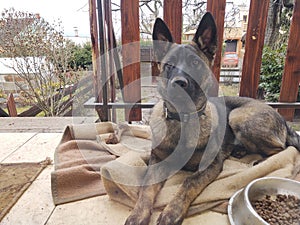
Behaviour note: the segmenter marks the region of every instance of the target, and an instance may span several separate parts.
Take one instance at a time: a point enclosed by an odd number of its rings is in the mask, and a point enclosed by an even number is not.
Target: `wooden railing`
[[[125,87],[133,83],[135,84],[129,89],[124,88],[124,103],[138,103],[136,108],[126,111],[128,121],[141,120],[140,100],[141,98],[141,87],[140,82],[135,82],[140,79],[140,47],[138,43],[140,39],[139,22],[139,0],[120,0],[121,6],[122,46],[122,58],[127,66],[123,68],[120,80]],[[245,53],[243,61],[242,73],[239,96],[256,97],[259,81],[262,56],[262,52],[269,5],[270,0],[251,0],[250,4],[248,25],[246,37]],[[108,67],[100,69],[98,58],[99,58],[98,45],[98,34],[100,37],[100,45],[107,46],[112,46],[113,34],[110,11],[106,10],[106,16],[104,16],[100,9],[110,9],[110,0],[103,1],[99,0],[90,0],[91,29],[94,51],[94,69],[95,86],[98,94],[95,97],[95,106],[98,110],[102,120],[109,120],[110,109],[114,104],[108,102],[110,98],[112,103],[114,99],[109,97],[109,93],[104,89],[99,90],[107,84],[107,77],[102,76],[106,76]],[[298,104],[292,104],[296,102],[298,90],[300,74],[300,55],[299,51],[300,47],[300,0],[295,0],[293,18],[291,23],[290,34],[280,96],[280,104],[273,104],[275,108],[280,106],[279,112],[288,120],[292,120],[294,116],[294,109],[298,108]],[[182,0],[164,0],[164,12],[163,17],[172,32],[177,43],[181,43],[182,23]],[[217,26],[219,37],[223,36],[226,0],[207,0],[207,11],[211,12],[215,18]],[[221,60],[221,55],[223,39],[219,38],[218,47],[214,64],[213,71],[218,81],[220,80]],[[98,4],[98,16],[94,13]],[[104,32],[103,27],[107,28],[106,32],[103,36]],[[125,104],[123,108],[128,108]],[[98,33],[97,26],[100,29]],[[130,43],[136,43],[131,46]],[[100,59],[106,59],[101,56]],[[108,36],[108,40],[104,39]],[[100,82],[104,82],[103,86]],[[107,45],[104,44],[108,41]]]
[[[61,104],[59,117],[60,116],[73,116],[73,112],[74,108],[73,105],[75,96],[83,96],[87,93],[90,92],[92,86],[90,76],[86,76],[81,80],[73,85],[68,87],[65,87],[63,91],[62,90],[63,96],[59,93],[51,97],[53,99],[60,100],[64,98]],[[0,117],[32,117],[36,116],[43,111],[42,110],[42,109],[36,105],[31,106],[31,107],[23,112],[19,113],[17,112],[17,108],[14,97],[12,93],[11,92],[8,96],[6,106],[8,112],[7,112],[0,107]],[[52,100],[48,99],[47,101],[49,102]],[[80,82],[80,86],[79,88],[79,84]]]

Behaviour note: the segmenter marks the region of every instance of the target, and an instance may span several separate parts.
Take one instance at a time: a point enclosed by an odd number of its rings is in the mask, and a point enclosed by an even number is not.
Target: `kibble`
[[[300,225],[300,200],[296,196],[290,195],[278,194],[274,196],[267,195],[260,199],[253,202],[253,206],[258,214],[267,222],[271,225]]]

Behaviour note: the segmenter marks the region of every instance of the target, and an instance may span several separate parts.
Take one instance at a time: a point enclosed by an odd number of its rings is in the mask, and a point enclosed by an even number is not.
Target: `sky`
[[[78,29],[79,36],[85,37],[90,35],[89,24],[88,0],[0,0],[0,13],[4,9],[8,9],[12,7],[18,11],[24,11],[32,13],[38,13],[47,21],[51,23],[60,19],[64,28],[64,32],[66,36],[75,36],[74,27],[77,27]]]
[[[4,10],[12,7],[19,11],[26,11],[32,13],[38,13],[47,21],[51,23],[60,19],[66,36],[75,36],[74,26],[78,28],[78,33],[80,37],[90,37],[89,22],[89,11],[88,0],[0,0],[0,12]],[[120,20],[114,20],[115,33],[119,33],[120,29],[118,26]],[[235,3],[240,2],[249,2],[249,0],[233,0]],[[111,0],[114,2],[120,2],[117,0]]]

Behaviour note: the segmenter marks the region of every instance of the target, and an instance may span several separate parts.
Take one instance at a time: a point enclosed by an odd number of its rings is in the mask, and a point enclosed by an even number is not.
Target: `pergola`
[[[90,104],[95,106],[101,120],[111,120],[110,108],[125,108],[128,121],[137,121],[141,120],[141,108],[150,108],[153,104],[141,103],[141,85],[139,81],[141,76],[140,65],[140,55],[139,4],[139,0],[120,0],[121,4],[122,51],[123,65],[122,69],[119,61],[118,53],[114,50],[117,47],[112,24],[111,4],[111,0],[89,0],[90,12],[91,36],[93,47],[93,57],[94,87],[96,91],[95,101]],[[251,0],[249,14],[248,27],[246,37],[245,53],[243,63],[239,96],[256,98],[259,81],[265,31],[267,20],[269,1]],[[300,108],[300,104],[296,103],[300,76],[300,56],[299,52],[300,46],[300,0],[295,0],[293,18],[291,23],[290,34],[279,101],[279,103],[271,103],[273,107],[278,108],[279,112],[288,120],[292,120],[294,116],[294,112],[295,108]],[[181,43],[182,25],[182,0],[164,0],[163,7],[163,18],[170,28],[177,43]],[[223,37],[224,27],[224,21],[226,0],[207,0],[207,11],[211,12],[216,20],[219,37]],[[114,89],[114,77],[108,77],[114,65],[117,69],[117,75],[121,86],[124,103],[114,103],[115,94]],[[218,42],[219,46],[212,71],[219,82],[220,77],[221,63],[222,39],[220,38]]]

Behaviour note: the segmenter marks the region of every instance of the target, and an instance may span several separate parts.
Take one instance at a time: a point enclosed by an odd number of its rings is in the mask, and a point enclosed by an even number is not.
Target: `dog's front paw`
[[[150,221],[150,215],[148,216],[143,216],[140,214],[131,214],[127,219],[125,223],[125,225],[148,225]]]
[[[177,215],[177,213],[170,211],[163,211],[160,215],[157,221],[157,225],[181,225],[183,221],[183,216],[181,216]]]

